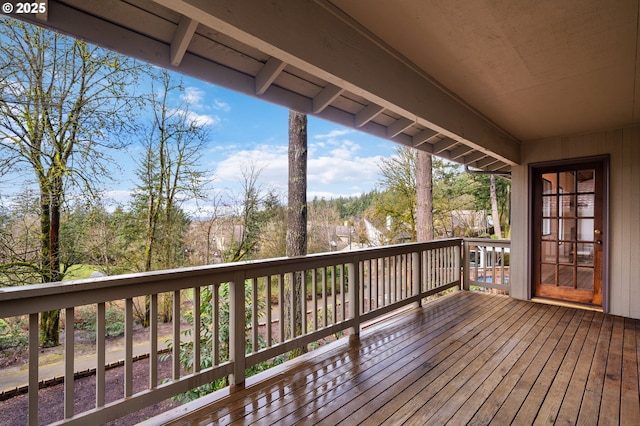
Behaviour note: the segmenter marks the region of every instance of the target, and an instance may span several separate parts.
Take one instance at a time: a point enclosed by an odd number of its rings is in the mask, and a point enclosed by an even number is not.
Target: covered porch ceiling
[[[447,1],[427,0],[276,0],[272,1],[144,0],[49,0],[45,15],[14,15],[19,18],[60,31],[181,73],[425,151],[476,168],[503,172],[520,163],[520,144],[531,140],[625,126],[639,121],[638,20],[640,0],[542,0],[528,3],[509,0]]]

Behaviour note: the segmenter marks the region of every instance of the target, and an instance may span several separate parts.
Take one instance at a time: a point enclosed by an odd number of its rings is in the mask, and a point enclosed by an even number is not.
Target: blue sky
[[[241,171],[251,164],[260,170],[259,185],[264,189],[274,189],[286,196],[287,178],[288,110],[278,106],[193,79],[182,77],[185,90],[180,100],[187,104],[193,118],[209,128],[207,151],[203,156],[201,165],[216,191],[240,193]],[[374,189],[379,180],[379,162],[381,158],[391,156],[396,145],[391,142],[309,116],[308,121],[308,199],[357,195]],[[128,192],[135,187],[134,165],[131,159],[141,147],[133,145],[129,150],[118,155],[117,161],[124,166],[124,173],[106,194],[106,198],[119,202],[125,202]]]

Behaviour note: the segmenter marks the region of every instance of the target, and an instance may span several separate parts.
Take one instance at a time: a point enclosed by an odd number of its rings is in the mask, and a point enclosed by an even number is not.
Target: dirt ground
[[[39,390],[39,424],[47,424],[63,419],[63,385],[61,384]],[[0,402],[0,426],[27,425],[28,394],[23,394],[5,401]],[[75,411],[80,412],[95,408],[95,375],[75,380]],[[135,424],[179,405],[179,402],[168,400],[124,417],[107,424],[121,426]],[[108,403],[122,397],[124,386],[124,370],[122,366],[106,371],[106,402]],[[134,393],[146,388],[148,384],[148,359],[138,361],[133,364],[134,384]],[[171,358],[158,362],[158,375],[160,379],[171,377]]]
[[[39,424],[49,424],[63,419],[63,383],[45,388],[39,390]],[[28,395],[22,394],[4,401],[0,401],[0,426],[27,425]],[[75,412],[79,413],[95,408],[95,376],[75,379]],[[177,401],[167,400],[112,422],[108,425],[132,425],[161,413],[179,405]],[[123,397],[124,391],[124,367],[116,367],[106,371],[105,399],[107,404]],[[133,363],[134,385],[134,393],[148,388],[149,372],[149,359],[143,359]],[[6,367],[27,362],[28,353],[24,350],[0,357],[0,369]],[[89,338],[81,333],[76,333],[76,356],[81,356],[92,352],[94,347]],[[158,374],[159,382],[166,378],[170,378],[172,370],[171,355],[166,359],[159,358],[158,365]],[[55,357],[56,352],[62,352],[62,346],[42,350],[45,356]],[[135,329],[134,334],[134,340],[145,338],[149,332],[143,329]],[[170,324],[163,324],[159,326],[159,334],[170,334]],[[107,339],[107,346],[117,344],[119,339]]]

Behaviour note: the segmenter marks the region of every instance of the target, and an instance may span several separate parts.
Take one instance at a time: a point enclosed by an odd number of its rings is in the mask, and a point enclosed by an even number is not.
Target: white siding
[[[529,295],[528,265],[530,257],[530,244],[528,233],[528,222],[530,210],[528,164],[538,162],[610,154],[609,256],[609,313],[640,319],[640,125],[626,128],[583,135],[552,138],[527,142],[522,144],[522,166],[513,166],[512,185],[512,258],[511,281],[513,298],[527,299]]]

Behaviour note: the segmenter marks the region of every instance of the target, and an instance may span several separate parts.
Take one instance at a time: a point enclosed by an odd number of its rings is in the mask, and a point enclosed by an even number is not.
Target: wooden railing
[[[472,285],[479,285],[479,275],[462,265],[463,248],[469,253],[482,245],[475,240],[466,245],[461,238],[408,244],[344,252],[218,265],[0,289],[0,317],[28,316],[29,332],[29,424],[38,424],[38,406],[38,387],[38,327],[40,312],[62,309],[64,322],[64,419],[54,419],[66,424],[97,424],[109,421],[219,379],[227,378],[230,385],[243,384],[248,368],[334,335],[347,332],[358,335],[363,323],[408,305],[421,303],[424,298],[462,284],[461,270]],[[95,306],[96,324],[96,400],[94,409],[80,413],[74,412],[74,317],[76,308],[87,305]],[[124,307],[124,380],[122,398],[112,401],[105,401],[106,305],[115,303]],[[149,311],[149,382],[145,389],[134,393],[133,379],[134,307],[145,306],[145,301]],[[158,379],[158,319],[159,297],[172,297],[172,377],[167,382]],[[188,299],[192,320],[188,325],[192,337],[210,333],[209,347],[203,347],[200,339],[190,337],[181,328],[181,308]],[[193,369],[184,374],[180,364],[180,345],[190,344]],[[505,279],[505,267],[494,263],[491,277]],[[210,309],[197,309],[204,300],[210,301]],[[483,240],[499,247],[502,242]],[[202,363],[205,352],[210,363]],[[203,321],[207,311],[211,317]]]
[[[475,239],[464,239],[464,257],[465,261],[464,274],[464,288],[468,290],[489,289],[501,291],[507,293],[509,292],[510,252],[510,240],[496,240],[477,238]]]

